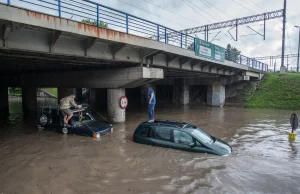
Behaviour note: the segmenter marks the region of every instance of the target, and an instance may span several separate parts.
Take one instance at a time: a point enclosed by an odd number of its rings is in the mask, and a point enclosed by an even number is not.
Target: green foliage
[[[57,88],[42,88],[43,90],[57,97],[58,96],[58,92]]]
[[[21,96],[22,94],[22,89],[20,88],[10,87],[8,88],[10,96]]]
[[[229,45],[228,43],[226,50],[225,59],[228,60],[236,62],[238,59],[241,52],[242,51],[240,51],[236,48],[235,47],[231,47],[230,43]]]
[[[282,75],[275,73],[269,73],[263,80],[260,85],[258,89],[254,94],[252,98],[246,103],[246,108],[265,108],[284,109],[288,109],[295,110],[300,109],[300,73],[287,73]]]
[[[97,26],[97,21],[93,20],[95,21],[93,21],[89,19],[83,19],[82,22],[88,24],[92,25]],[[106,28],[108,28],[108,24],[102,21],[99,22],[99,27]]]

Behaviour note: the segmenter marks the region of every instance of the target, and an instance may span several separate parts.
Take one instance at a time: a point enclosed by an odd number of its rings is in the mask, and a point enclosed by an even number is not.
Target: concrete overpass
[[[58,7],[58,17],[39,12],[44,9],[35,9],[31,10],[18,7],[18,2],[12,6],[8,0],[6,4],[0,4],[0,30],[1,34],[0,45],[0,65],[2,93],[1,99],[7,99],[7,87],[13,86],[26,88],[23,93],[26,111],[32,111],[36,109],[36,102],[32,102],[36,87],[81,88],[108,88],[107,96],[116,95],[120,97],[126,94],[124,88],[133,88],[163,79],[163,82],[178,82],[183,89],[181,92],[184,99],[187,94],[189,83],[196,83],[209,85],[208,94],[208,104],[215,106],[223,106],[225,99],[225,85],[242,80],[260,79],[267,69],[267,65],[241,55],[234,61],[220,61],[209,59],[195,55],[195,51],[188,47],[191,36],[181,34],[180,46],[170,42],[167,37],[163,40],[154,40],[144,36],[137,27],[133,28],[130,24],[129,19],[141,20],[141,25],[149,21],[121,12],[126,18],[126,31],[124,32],[120,29],[103,28],[73,20],[62,18],[62,7]],[[87,5],[105,8],[116,12],[118,11],[95,3],[84,1],[77,1]],[[166,32],[172,30],[157,23],[158,38],[160,30]],[[121,115],[120,108],[116,108],[116,114]],[[68,9],[75,9],[76,5],[69,5]],[[182,100],[183,104],[188,104],[187,100]],[[115,121],[125,121],[118,117]],[[60,93],[68,91],[62,88]],[[1,108],[6,108],[8,104],[4,104]],[[57,1],[61,3],[66,2],[62,0]],[[98,11],[97,22],[100,17]],[[191,40],[195,42],[195,37]]]

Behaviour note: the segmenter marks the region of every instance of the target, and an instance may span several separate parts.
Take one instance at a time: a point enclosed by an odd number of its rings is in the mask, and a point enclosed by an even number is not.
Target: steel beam
[[[53,46],[54,47],[57,41],[62,33],[62,31],[55,30],[51,35],[50,40],[50,52],[54,51],[53,50]]]
[[[237,23],[239,25],[243,25],[247,24],[252,23],[269,20],[279,18],[284,16],[284,10],[282,9],[280,10],[279,10],[263,13],[245,17],[235,19],[222,22],[215,23],[207,25],[197,27],[181,30],[182,33],[186,32],[186,34],[193,34],[203,32],[207,32],[213,30],[219,29],[232,27],[236,27]],[[177,36],[178,33],[170,33],[168,34],[170,38]],[[165,36],[164,34],[161,34],[161,38]]]
[[[181,66],[188,62],[192,60],[189,58],[182,57],[179,59],[180,67],[181,68],[183,67]]]
[[[7,47],[6,42],[7,39],[9,35],[13,30],[12,26],[12,22],[9,22],[3,25],[2,40],[3,38],[3,47],[5,48]]]
[[[97,38],[87,38],[85,41],[85,56],[87,56],[87,53],[90,48],[92,48],[97,41]]]
[[[167,66],[169,66],[169,62],[170,63],[176,59],[177,57],[177,55],[169,54],[167,54],[166,57]]]
[[[126,44],[124,43],[114,43],[116,44],[112,44],[109,46],[113,57],[114,60],[115,58],[115,56],[117,52],[118,52],[126,46]]]

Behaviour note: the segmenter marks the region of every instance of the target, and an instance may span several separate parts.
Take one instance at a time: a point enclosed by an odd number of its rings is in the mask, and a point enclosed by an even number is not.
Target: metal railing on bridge
[[[133,15],[124,12],[89,0],[0,0],[0,2],[5,4],[45,13],[51,15],[86,23],[100,27],[108,28],[114,30],[147,38],[162,42],[182,48],[192,50],[195,48],[196,37],[191,36],[170,28]],[[248,57],[242,55],[238,55],[237,58],[230,60],[236,63],[264,71],[268,71],[268,66],[265,64]],[[168,37],[171,33],[177,35]]]

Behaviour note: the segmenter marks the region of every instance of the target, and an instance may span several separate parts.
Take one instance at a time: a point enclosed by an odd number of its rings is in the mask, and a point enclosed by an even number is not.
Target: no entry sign
[[[120,99],[120,106],[122,109],[126,109],[128,105],[128,100],[126,96],[122,96]]]

